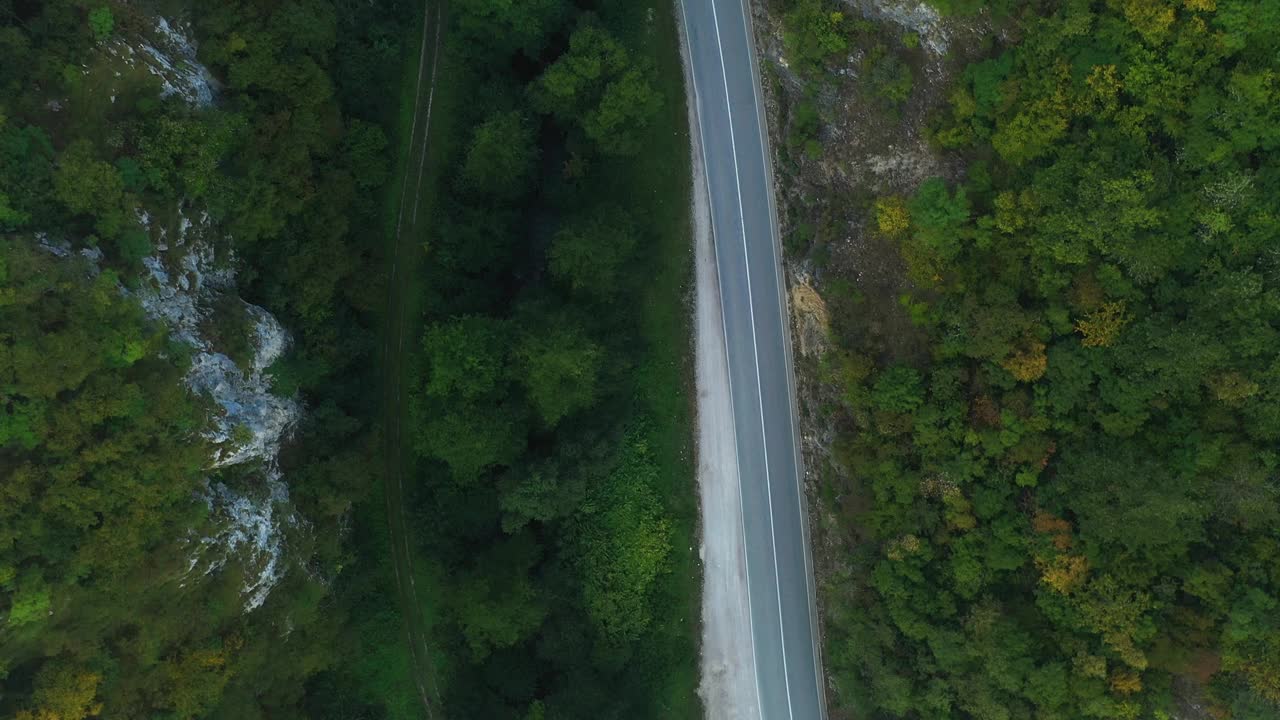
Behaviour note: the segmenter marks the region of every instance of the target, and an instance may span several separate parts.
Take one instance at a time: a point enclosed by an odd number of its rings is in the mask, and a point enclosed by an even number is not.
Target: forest
[[[1065,2],[937,3],[945,18],[994,26],[976,58],[959,63],[940,106],[922,124],[931,151],[958,162],[961,172],[928,178],[908,192],[832,196],[860,218],[870,244],[898,258],[898,292],[877,299],[866,280],[831,273],[821,289],[830,311],[833,346],[818,368],[829,400],[814,412],[837,433],[822,506],[834,516],[838,563],[821,582],[827,633],[825,658],[838,717],[939,719],[1218,718],[1261,720],[1280,716],[1280,383],[1280,4],[1267,0],[1069,0]],[[833,2],[779,2],[788,52],[815,86],[867,35],[867,25],[842,15]],[[886,94],[888,123],[911,113],[910,88],[929,78],[903,62],[906,94]],[[808,234],[791,247],[821,269],[828,259]],[[793,165],[830,151],[802,135]],[[903,58],[919,57],[919,36],[909,32],[893,45]],[[890,74],[864,76],[872,89],[893,87]],[[810,110],[809,138],[831,117]]]
[[[420,239],[418,339],[409,350],[414,471],[405,483],[424,608],[399,607],[388,548],[380,374],[393,220],[424,6],[408,0],[47,0],[0,0],[0,716],[31,720],[227,718],[414,719],[424,712],[410,676],[404,612],[428,618],[434,711],[446,717],[523,718],[695,717],[697,602],[687,396],[688,189],[687,132],[672,10],[665,3],[467,0],[449,2],[431,153],[430,230]],[[257,415],[238,404],[246,396],[268,409]],[[212,365],[228,383],[201,383]]]
[[[409,490],[429,597],[427,615],[443,656],[444,710],[448,717],[567,718],[699,717],[695,688],[698,580],[693,552],[695,512],[688,426],[686,286],[690,278],[689,181],[689,143],[672,7],[665,2],[539,0],[526,3],[455,0],[440,78],[448,129],[432,145],[443,167],[434,209],[440,221],[425,240],[421,344],[412,376],[411,424],[419,478]]]

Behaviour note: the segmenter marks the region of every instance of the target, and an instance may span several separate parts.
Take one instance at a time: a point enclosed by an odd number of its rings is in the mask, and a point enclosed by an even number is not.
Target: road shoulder
[[[755,672],[737,460],[722,315],[714,255],[709,202],[685,27],[680,21],[680,45],[685,74],[690,133],[691,165],[693,169],[692,215],[695,247],[695,378],[697,394],[697,471],[701,520],[701,544],[699,552],[703,565],[702,632],[699,693],[709,718],[743,720],[760,718]]]

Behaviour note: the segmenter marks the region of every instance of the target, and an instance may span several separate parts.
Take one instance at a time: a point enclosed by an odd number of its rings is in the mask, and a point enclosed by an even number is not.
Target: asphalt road
[[[434,720],[439,699],[434,679],[422,612],[423,608],[417,589],[404,502],[404,476],[409,465],[404,440],[404,419],[406,415],[405,340],[412,337],[416,329],[412,302],[416,269],[419,259],[426,216],[419,217],[424,169],[430,157],[428,152],[436,73],[444,11],[444,0],[437,0],[424,6],[420,50],[415,81],[414,111],[408,147],[402,150],[407,161],[400,179],[399,206],[389,272],[388,313],[384,351],[384,408],[386,468],[384,482],[390,546],[400,607],[405,624],[406,641],[409,651],[411,680],[427,720]]]
[[[794,386],[769,153],[746,0],[680,0],[688,38],[701,141],[705,162],[728,360],[746,550],[752,636],[761,718],[808,720],[826,717],[820,678],[813,579],[803,501],[795,415]]]

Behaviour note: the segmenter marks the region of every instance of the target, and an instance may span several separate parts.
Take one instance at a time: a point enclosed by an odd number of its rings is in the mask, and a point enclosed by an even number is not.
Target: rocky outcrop
[[[245,465],[250,479],[238,489],[212,479],[201,492],[209,506],[215,529],[210,535],[193,537],[193,554],[189,571],[214,572],[234,556],[247,567],[244,592],[247,611],[259,607],[283,573],[284,536],[288,528],[303,523],[290,506],[288,490],[275,461],[281,444],[302,414],[298,401],[273,394],[270,368],[290,344],[287,332],[267,310],[236,299],[234,259],[227,251],[218,259],[218,235],[203,212],[194,221],[181,208],[174,232],[153,226],[151,216],[139,212],[139,221],[155,238],[156,253],[142,261],[146,271],[141,287],[133,292],[148,316],[164,323],[174,338],[192,347],[194,351],[185,381],[190,391],[213,400],[214,411],[203,434],[213,448],[210,463],[211,471]],[[243,368],[210,338],[206,329],[215,312],[227,312],[227,297],[242,306],[252,357]]]
[[[210,443],[209,478],[196,491],[210,510],[204,532],[192,532],[186,582],[195,574],[204,575],[217,571],[233,560],[244,567],[243,595],[246,612],[261,606],[287,569],[284,541],[289,531],[307,525],[290,504],[288,488],[276,463],[279,450],[303,412],[297,400],[273,394],[270,367],[287,349],[290,335],[270,312],[238,298],[231,242],[217,231],[207,213],[180,206],[173,221],[159,223],[147,210],[137,210],[137,223],[150,235],[155,253],[143,259],[142,281],[131,291],[148,316],[167,327],[170,337],[190,347],[193,355],[184,381],[190,392],[209,399],[212,410],[202,435]],[[197,60],[197,46],[186,25],[158,17],[153,31],[145,37],[115,39],[101,50],[130,68],[143,69],[160,79],[162,97],[179,97],[197,109],[213,106],[219,86],[210,71]],[[228,324],[227,314],[233,314],[251,350],[250,357],[234,359],[224,340],[210,337],[209,327]],[[70,245],[41,241],[54,254],[71,255]]]
[[[919,34],[922,46],[935,55],[945,55],[949,49],[950,41],[948,25],[936,8],[921,0],[843,0],[848,4],[858,9],[863,16],[872,19],[895,24],[910,32]]]
[[[217,82],[207,68],[197,60],[197,44],[189,35],[189,28],[161,17],[157,19],[152,39],[116,39],[106,46],[104,51],[130,67],[142,67],[160,80],[162,97],[177,96],[196,107],[207,107],[212,105],[216,96]]]

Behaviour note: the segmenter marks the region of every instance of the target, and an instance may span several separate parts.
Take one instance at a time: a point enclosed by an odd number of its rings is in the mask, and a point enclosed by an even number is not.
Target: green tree
[[[37,573],[27,573],[19,580],[8,611],[7,624],[15,628],[32,623],[45,621],[50,611],[51,600],[49,587]]]
[[[963,186],[957,188],[954,193],[948,191],[945,182],[938,178],[931,178],[922,184],[909,204],[915,239],[925,247],[930,254],[945,264],[954,259],[961,250],[962,229],[969,218],[970,206]]]
[[[389,175],[387,156],[388,141],[382,129],[376,125],[357,119],[352,121],[347,129],[343,145],[344,152],[357,186],[364,190],[370,190],[383,186]]]
[[[334,3],[323,0],[287,0],[274,14],[272,18],[273,29],[293,47],[314,55],[322,55],[333,50],[337,41],[337,10]]]
[[[632,68],[607,85],[596,107],[588,112],[581,122],[587,137],[594,141],[604,154],[619,156],[633,155],[641,149],[643,133],[662,105],[661,97],[652,84],[651,73]]]
[[[1154,567],[1173,567],[1185,554],[1190,546],[1203,538],[1203,523],[1208,513],[1208,507],[1194,478],[1150,460],[1137,458],[1117,445],[1107,444],[1094,451],[1082,450],[1071,452],[1054,485],[1054,495],[1062,502],[1067,502],[1078,517],[1081,536],[1088,543],[1102,543],[1112,547],[1108,554],[1120,551],[1142,557]]]
[[[465,186],[474,191],[509,200],[523,193],[534,170],[537,156],[533,129],[518,110],[493,115],[474,130],[462,170],[461,177]]]
[[[423,343],[428,365],[428,378],[424,388],[427,395],[440,398],[456,398],[464,400],[474,400],[503,394],[508,375],[507,347],[510,341],[505,325],[499,321],[479,316],[468,316],[430,328],[424,336]]]
[[[512,399],[505,399],[499,407],[455,405],[448,407],[426,403],[413,416],[417,437],[417,448],[422,454],[440,459],[448,465],[455,479],[464,483],[474,480],[488,469],[512,465],[526,446],[527,422],[524,409]]]
[[[585,214],[569,219],[554,237],[549,255],[551,272],[576,291],[598,298],[607,298],[617,293],[620,269],[635,250],[636,241],[634,225],[626,213],[618,206],[602,205]]]
[[[671,529],[654,492],[659,472],[642,434],[634,433],[626,439],[618,456],[617,466],[602,486],[593,493],[580,543],[585,581],[583,592],[590,616],[611,642],[618,643],[636,639],[652,622],[652,590],[658,576],[670,570]]]
[[[835,5],[825,0],[796,0],[783,17],[784,31],[783,38],[786,54],[801,66],[811,72],[816,71],[821,64],[833,56],[846,50],[848,43],[845,33],[845,15]]]
[[[539,627],[548,611],[546,602],[528,575],[537,561],[540,548],[533,538],[523,534],[502,539],[490,546],[460,580],[457,595],[450,600],[451,609],[456,613],[473,659],[483,659],[496,649],[509,648],[524,640]]]
[[[158,118],[139,143],[141,152],[138,164],[151,189],[165,193],[179,193],[192,199],[205,197],[218,190],[216,185],[219,181],[217,169],[231,150],[233,138],[240,129],[240,121],[236,117],[216,114],[209,117],[193,118]]]
[[[568,4],[562,0],[461,0],[451,8],[457,15],[460,30],[469,41],[491,51],[480,56],[488,61],[499,62],[506,56],[518,51],[530,57],[537,57],[546,44],[547,39],[558,29],[570,12]]]
[[[923,383],[919,372],[913,368],[896,364],[880,373],[874,384],[871,399],[873,404],[879,409],[894,412],[910,412],[915,410],[924,402]]]
[[[109,6],[102,6],[90,11],[88,19],[90,28],[98,42],[105,42],[111,35],[114,29],[114,16]]]
[[[539,111],[576,124],[603,153],[613,155],[630,155],[639,150],[642,133],[661,105],[661,98],[652,85],[652,69],[636,64],[625,47],[604,29],[592,23],[582,24],[571,36],[568,51],[548,67],[532,88],[532,102]]]
[[[153,247],[149,237],[145,231],[139,228],[133,228],[122,232],[115,240],[116,254],[126,266],[137,267],[143,259],[152,253]]]
[[[55,178],[56,197],[73,213],[93,215],[98,232],[107,237],[114,237],[123,229],[125,221],[125,199],[123,183],[118,170],[109,163],[95,159],[93,146],[88,141],[78,140],[70,145],[60,157]]]
[[[867,80],[873,95],[886,101],[892,105],[898,105],[909,99],[913,83],[913,76],[910,67],[896,56],[885,49],[870,56],[864,64],[868,69]]]
[[[508,346],[511,341],[503,323],[484,317],[470,316],[432,327],[424,336],[423,343],[427,364],[427,378],[413,406],[418,448],[422,453],[439,458],[449,465],[458,481],[471,481],[487,468],[508,465],[515,461],[524,445],[525,419],[519,399],[511,395],[512,358]]]
[[[515,351],[521,381],[526,389],[531,403],[545,424],[553,425],[567,415],[590,406],[596,397],[598,376],[602,359],[601,347],[587,337],[583,331],[566,320],[553,320],[537,332],[526,334],[520,341]]]
[[[1275,705],[1280,706],[1280,624],[1276,620],[1279,604],[1274,595],[1250,586],[1232,606],[1229,618],[1223,630],[1224,664],[1228,669],[1242,672],[1251,688],[1259,695]]]
[[[16,229],[22,226],[28,222],[30,218],[28,214],[16,209],[12,206],[10,198],[5,193],[0,193],[0,229],[11,231]]]

